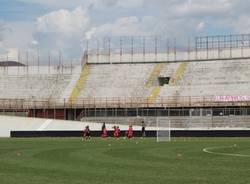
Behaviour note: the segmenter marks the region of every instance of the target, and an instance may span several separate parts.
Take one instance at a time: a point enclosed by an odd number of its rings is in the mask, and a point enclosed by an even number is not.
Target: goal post
[[[157,117],[156,120],[156,137],[157,142],[167,141],[171,141],[171,124],[170,120],[166,117]]]

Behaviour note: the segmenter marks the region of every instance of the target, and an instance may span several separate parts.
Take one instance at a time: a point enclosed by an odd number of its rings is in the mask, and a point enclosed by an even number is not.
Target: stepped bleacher
[[[203,97],[219,95],[248,95],[250,88],[250,71],[249,73],[250,65],[249,60],[241,60],[235,61],[233,60],[215,61],[191,62],[187,64],[187,67],[180,81],[174,85],[165,85],[158,97],[177,96],[182,96],[186,97],[193,96],[199,96]]]
[[[74,72],[69,71],[69,69],[64,69],[64,73],[60,73],[56,67],[41,66],[38,71],[37,67],[12,67],[8,68],[8,71],[2,69],[0,72],[1,73],[0,78],[0,99],[28,99],[36,101],[42,100],[55,99],[61,99],[68,98],[71,92],[76,80],[78,79],[80,73],[79,72],[80,66],[76,67],[71,70]]]
[[[52,67],[48,74],[48,67],[44,66],[39,69],[39,73],[36,67],[30,67],[28,75],[26,72],[26,67],[10,67],[7,72],[2,69],[0,71],[0,99],[32,99],[36,100],[43,99],[64,99],[64,101],[75,101],[88,98],[110,99],[113,98],[148,98],[150,103],[159,102],[162,98],[175,97],[209,97],[217,95],[248,95],[250,88],[250,62],[248,58],[243,60],[198,61],[188,62],[153,63],[137,64],[91,64],[85,65],[83,69],[80,65],[76,66],[72,69],[65,69],[64,73],[59,73],[56,67]],[[169,83],[162,86],[159,85],[158,78],[161,76],[170,78]]]
[[[142,97],[146,95],[147,90],[145,86],[147,79],[154,67],[154,64],[123,64],[119,65],[106,64],[102,65],[90,65],[89,74],[87,77],[86,85],[77,98],[91,98],[95,97],[100,98],[104,98],[121,97],[119,98],[128,97]]]
[[[206,107],[219,108],[215,102],[213,107],[200,104],[187,102],[187,107],[184,101],[181,99],[182,104],[176,104],[178,98],[185,97],[195,98],[197,97],[204,98],[211,97],[210,100],[214,100],[214,96],[232,95],[249,95],[250,87],[250,59],[244,59],[240,60],[225,60],[201,61],[152,63],[132,63],[112,64],[106,63],[98,64],[88,63],[83,66],[79,65],[72,68],[64,68],[63,70],[57,67],[41,66],[38,71],[38,67],[18,67],[0,68],[0,100],[6,100],[4,103],[9,109],[8,99],[37,101],[42,100],[51,101],[58,106],[43,106],[36,110],[37,104],[29,106],[30,110],[26,107],[22,115],[33,117],[43,117],[50,118],[84,120],[95,122],[104,122],[126,124],[133,122],[129,116],[136,117],[136,112],[140,108],[145,108],[142,114],[147,118],[147,122],[152,122],[149,126],[155,126],[155,117],[151,121],[149,117],[154,117],[157,108],[190,107],[184,115],[176,114],[169,114],[173,128],[195,128],[224,127],[233,128],[250,127],[247,108],[245,113],[239,113],[240,117],[235,116],[235,111],[224,116],[224,110],[217,110],[216,115],[211,118],[213,110],[209,109],[209,113],[202,114]],[[109,113],[94,112],[98,109],[118,108]],[[169,78],[168,83],[160,86],[159,77],[165,77]],[[192,109],[197,107],[201,110],[198,115],[190,116]],[[169,101],[162,103],[163,98],[171,98],[176,106],[170,105]],[[118,99],[121,106],[112,106],[112,99]],[[25,108],[14,102],[11,107],[18,105],[16,114],[21,113],[20,108]],[[94,103],[89,106],[81,106],[89,99],[95,99],[87,103]],[[102,98],[104,105],[102,106],[94,101]],[[128,103],[123,103],[123,99],[128,99]],[[139,100],[146,99],[147,104]],[[146,111],[150,106],[152,112]],[[90,112],[83,111],[88,107]],[[130,114],[128,113],[130,107],[132,109]],[[235,103],[230,106],[235,108]],[[2,109],[2,114],[5,114],[4,109]],[[132,107],[133,100],[135,102]]]

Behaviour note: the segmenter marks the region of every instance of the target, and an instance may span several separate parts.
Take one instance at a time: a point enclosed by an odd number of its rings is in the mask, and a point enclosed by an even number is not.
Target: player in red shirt
[[[114,129],[113,133],[113,137],[116,138],[117,138],[117,127],[115,126],[112,128]]]
[[[120,132],[119,126],[114,126],[114,138],[119,139],[121,131]]]
[[[102,132],[101,137],[103,138],[107,138],[108,136],[108,132],[106,128],[105,121],[102,126]]]
[[[83,131],[83,137],[85,140],[90,139],[90,130],[88,124]]]
[[[128,130],[127,133],[127,138],[129,139],[133,138],[133,130],[132,125],[130,125]]]
[[[117,137],[118,139],[121,135],[121,131],[118,125],[117,128]]]

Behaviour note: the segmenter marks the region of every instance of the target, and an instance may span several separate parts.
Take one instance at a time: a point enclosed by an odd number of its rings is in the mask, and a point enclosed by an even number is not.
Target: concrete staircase
[[[148,79],[146,85],[145,83],[145,87],[149,88],[153,88],[152,89],[149,96],[148,97],[148,103],[152,104],[155,103],[158,96],[161,90],[161,86],[154,86],[154,82],[157,80],[159,75],[160,75],[161,71],[164,66],[164,64],[162,63],[158,64],[157,64],[154,68]]]
[[[183,77],[186,70],[188,63],[186,62],[182,62],[184,63],[180,63],[180,64],[174,75],[175,76],[172,76],[169,82],[170,85],[177,85],[177,83],[181,80],[182,80]]]
[[[72,91],[70,96],[68,100],[68,103],[72,105],[75,104],[76,101],[80,93],[84,88],[88,77],[90,68],[89,67],[86,63],[85,65],[84,65],[79,78],[76,83],[75,86]]]

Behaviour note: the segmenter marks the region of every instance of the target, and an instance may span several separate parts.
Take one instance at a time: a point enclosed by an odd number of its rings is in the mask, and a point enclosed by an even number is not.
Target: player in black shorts
[[[88,125],[87,125],[84,130],[83,133],[83,137],[85,140],[90,139],[90,130]]]
[[[142,120],[141,126],[142,124],[141,134],[141,138],[144,138],[146,136],[146,132],[145,128],[146,126],[144,120]]]

